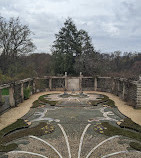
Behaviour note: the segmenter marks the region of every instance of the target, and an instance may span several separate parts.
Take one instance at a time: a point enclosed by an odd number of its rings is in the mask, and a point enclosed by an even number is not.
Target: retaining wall
[[[139,81],[130,81],[126,79],[121,78],[103,77],[83,77],[81,73],[79,77],[71,77],[67,76],[67,73],[64,74],[66,75],[61,77],[51,76],[46,76],[42,78],[36,78],[34,79],[30,78],[23,80],[18,81],[10,84],[1,85],[0,88],[0,104],[1,106],[2,99],[1,90],[5,88],[9,88],[9,98],[10,106],[12,107],[16,106],[24,100],[24,89],[28,87],[32,88],[31,89],[31,95],[37,92],[46,91],[62,91],[71,90],[70,86],[73,85],[73,89],[74,91],[77,86],[77,90],[84,91],[99,91],[108,92],[114,94],[118,96],[125,101],[130,105],[136,108],[137,108],[141,107],[141,77]],[[69,84],[71,83],[69,82],[75,82],[73,83]]]

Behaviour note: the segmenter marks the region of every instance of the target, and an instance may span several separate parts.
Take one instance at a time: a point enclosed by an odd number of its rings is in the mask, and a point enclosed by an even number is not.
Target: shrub
[[[24,98],[25,100],[29,99],[31,92],[31,87],[26,87],[28,88],[24,88]]]

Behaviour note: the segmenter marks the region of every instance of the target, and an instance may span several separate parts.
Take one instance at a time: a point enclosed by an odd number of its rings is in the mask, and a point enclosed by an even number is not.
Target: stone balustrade
[[[56,77],[58,76],[46,76],[42,78],[33,78],[35,79],[30,78],[14,82],[15,83],[0,85],[0,106],[2,102],[2,92],[1,94],[2,89],[7,88],[9,89],[9,98],[10,106],[13,107],[24,101],[24,90],[25,88],[30,86],[31,88],[31,95],[37,92],[44,91],[64,91],[69,90],[90,91],[99,91],[108,92],[114,94],[118,96],[129,104],[135,108],[140,108],[141,106],[141,76],[140,76],[138,81],[130,81],[126,79],[122,78],[104,77],[97,77],[99,76],[93,77],[84,77],[81,72],[79,77],[71,77],[67,76],[67,71],[64,76]]]

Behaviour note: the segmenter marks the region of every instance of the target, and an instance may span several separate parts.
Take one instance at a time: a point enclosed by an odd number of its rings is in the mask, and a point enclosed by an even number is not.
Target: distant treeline
[[[123,77],[134,80],[137,80],[139,76],[141,73],[141,54],[139,53],[124,53],[122,56],[119,51],[109,54],[105,54],[97,53],[96,58],[92,60],[88,59],[89,60],[87,64],[86,63],[87,67],[88,68],[82,69],[81,68],[83,75],[88,76],[97,76],[95,75],[104,76]],[[4,61],[1,61],[1,55],[0,58],[0,66],[1,70],[0,73],[0,77],[1,83],[9,82],[9,81],[27,78],[30,77],[38,77],[50,75],[64,75],[64,73],[60,74],[55,73],[53,56],[49,54],[45,53],[34,53],[27,56],[19,56],[13,63],[9,65],[8,63],[7,67],[6,72],[2,72],[2,68],[1,63]],[[79,69],[82,65],[76,67],[77,62],[74,62],[73,66],[75,71],[73,72],[75,73],[68,72],[68,75],[75,76],[75,75],[79,75]]]
[[[68,72],[68,75],[73,76],[77,76],[81,71],[84,76],[104,76],[123,77],[134,80],[138,80],[138,78],[141,73],[141,53],[139,52],[134,53],[130,52],[126,52],[116,51],[112,53],[108,53],[106,54],[96,51],[92,44],[91,39],[87,32],[84,30],[78,30],[70,17],[65,21],[64,26],[60,29],[59,33],[55,35],[56,39],[52,46],[51,53],[33,53],[34,49],[36,48],[32,41],[30,37],[32,33],[27,25],[22,25],[18,17],[17,19],[12,18],[8,21],[1,17],[0,18],[0,84],[30,77],[38,77],[50,75],[64,75],[65,72]]]

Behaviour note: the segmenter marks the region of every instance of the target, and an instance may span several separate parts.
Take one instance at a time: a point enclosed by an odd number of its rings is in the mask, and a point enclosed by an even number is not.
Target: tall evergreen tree
[[[94,48],[91,43],[91,39],[86,31],[82,30],[78,31],[76,27],[72,20],[73,19],[68,18],[64,24],[64,28],[63,26],[57,35],[56,33],[56,39],[52,47],[53,61],[53,67],[55,74],[63,74],[67,71],[70,74],[74,74],[79,73],[78,71],[84,68],[85,70],[85,65],[84,63],[85,57],[88,57],[88,55],[93,54],[95,53]],[[78,61],[82,59],[80,58],[83,58],[83,65],[80,66]],[[77,66],[75,66],[76,60],[77,62]],[[81,67],[80,69],[78,66],[78,65]]]
[[[55,74],[64,74],[65,71],[70,72],[68,73],[73,74],[74,72],[73,67],[74,61],[74,57],[77,53],[78,55],[79,49],[78,32],[78,31],[75,25],[72,20],[72,19],[68,18],[64,24],[64,27],[62,27],[58,34],[54,35],[56,36],[56,40],[55,40],[53,45],[52,48],[53,57]]]
[[[91,39],[87,32],[83,30],[80,30],[79,32],[79,36],[81,40],[80,39],[81,43],[81,52],[80,56],[77,56],[75,60],[75,64],[74,66],[75,70],[77,73],[81,72],[85,75],[93,75],[92,72],[93,71],[95,67],[94,66],[94,62],[97,57],[99,53],[98,53],[95,51],[91,41]]]

